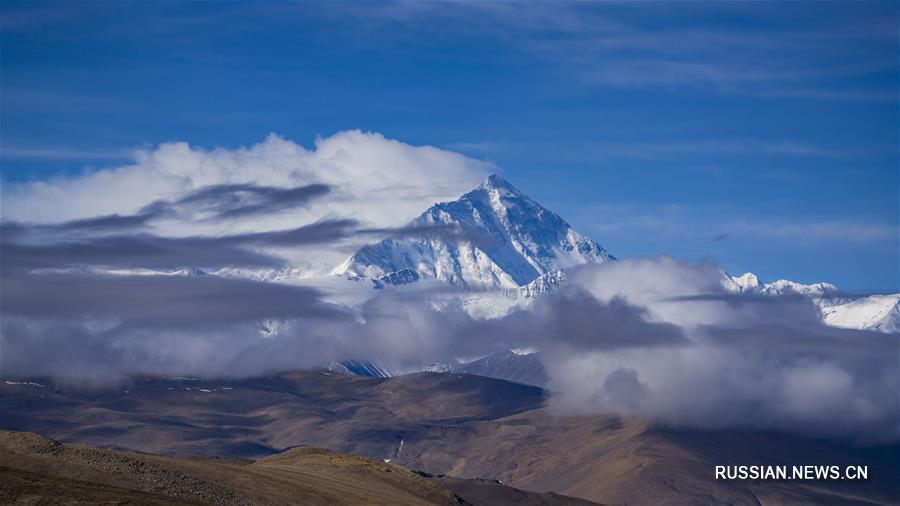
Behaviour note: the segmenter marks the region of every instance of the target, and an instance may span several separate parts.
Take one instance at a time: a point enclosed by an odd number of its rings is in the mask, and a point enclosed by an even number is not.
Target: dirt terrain
[[[749,432],[669,430],[643,421],[609,416],[557,417],[544,410],[533,410],[501,419],[459,427],[444,427],[416,435],[405,441],[401,463],[412,468],[466,478],[489,477],[519,488],[537,491],[552,491],[612,504],[836,504],[898,504],[898,446],[865,450],[794,436]],[[714,477],[714,466],[727,464],[804,465],[869,465],[869,481],[717,481]]]
[[[362,457],[338,454],[321,448],[295,448],[257,461],[229,459],[188,459],[66,445],[33,433],[0,431],[0,502],[24,504],[152,504],[281,505],[292,504],[315,505],[388,505],[543,504],[547,495],[522,491],[492,482],[479,482],[468,485],[469,480],[454,479],[449,487],[439,478],[412,472],[400,466]],[[592,503],[553,494],[559,500],[551,504],[588,505]]]
[[[258,458],[301,444],[326,447],[339,452],[391,459],[402,437],[438,426],[452,426],[473,421],[495,419],[540,407],[544,401],[543,391],[536,387],[469,375],[420,374],[388,379],[344,375],[325,371],[300,371],[269,377],[235,381],[204,381],[182,378],[136,378],[129,383],[99,390],[79,389],[68,386],[56,387],[44,380],[16,384],[0,383],[0,428],[37,432],[66,442],[179,456],[206,455]]]
[[[62,387],[40,379],[0,384],[0,427],[39,432],[64,442],[182,457],[223,457],[187,460],[218,470],[248,463],[229,459],[259,459],[243,472],[267,466],[268,480],[287,472],[276,463],[291,456],[291,473],[300,469],[300,450],[280,454],[297,446],[322,447],[341,453],[367,456],[376,464],[448,476],[441,479],[447,488],[464,497],[450,477],[481,480],[464,484],[471,490],[492,484],[484,494],[511,487],[539,493],[556,493],[608,504],[895,504],[900,501],[896,476],[900,475],[900,447],[858,448],[848,444],[789,435],[744,431],[701,431],[679,430],[610,415],[559,416],[545,407],[546,393],[539,388],[471,375],[426,373],[387,379],[340,375],[326,371],[302,371],[241,381],[176,378],[136,378],[113,389],[90,390]],[[714,466],[729,464],[806,465],[868,465],[870,478],[865,481],[716,481]],[[189,473],[189,488],[226,501],[252,492],[251,486],[229,492],[211,485],[205,474]],[[139,490],[156,495],[160,491],[148,486]],[[197,500],[197,496],[178,496],[186,500]]]
[[[129,489],[63,478],[9,468],[0,466],[0,503],[5,504],[38,505],[71,505],[80,504],[112,505],[139,504],[151,506],[167,506],[197,505],[201,503],[184,501],[171,497],[145,493]]]

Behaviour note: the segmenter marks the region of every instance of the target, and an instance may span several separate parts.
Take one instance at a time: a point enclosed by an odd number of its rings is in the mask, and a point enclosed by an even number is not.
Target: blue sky
[[[411,144],[430,144],[496,163],[512,182],[619,256],[666,254],[693,259],[712,258],[732,272],[756,271],[763,279],[826,280],[853,291],[900,290],[898,219],[898,3],[881,3],[505,3],[456,4],[444,3],[24,3],[2,2],[0,133],[3,180],[9,183],[123,164],[131,149],[179,139],[205,147],[253,145],[272,131],[308,146],[316,136],[354,128],[375,131]]]

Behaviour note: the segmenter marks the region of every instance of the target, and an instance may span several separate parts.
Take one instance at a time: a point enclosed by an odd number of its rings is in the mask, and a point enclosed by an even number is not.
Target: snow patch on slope
[[[821,306],[824,321],[829,325],[837,327],[850,328],[869,329],[889,333],[900,333],[900,294],[892,294],[888,295],[872,295],[840,304]]]

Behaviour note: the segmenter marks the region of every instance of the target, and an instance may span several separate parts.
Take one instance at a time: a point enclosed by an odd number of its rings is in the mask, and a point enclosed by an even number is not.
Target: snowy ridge
[[[866,329],[875,330],[887,333],[900,333],[900,294],[892,294],[888,295],[874,295],[831,305],[820,305],[824,321],[829,325],[837,327]]]
[[[519,288],[548,273],[587,263],[602,263],[614,259],[599,244],[573,230],[562,218],[543,207],[497,175],[490,175],[483,184],[454,201],[435,204],[409,224],[413,227],[443,227],[461,232],[456,235],[437,233],[414,237],[393,237],[362,248],[334,270],[332,274],[355,278],[365,278],[386,284],[405,284],[423,278],[433,278],[463,289],[483,290]]]
[[[900,333],[900,294],[880,295],[872,295],[856,298],[843,297],[835,285],[827,283],[802,284],[787,280],[778,280],[771,283],[761,283],[754,273],[746,273],[740,276],[731,276],[723,272],[723,288],[733,293],[746,293],[775,296],[784,295],[794,295],[808,297],[818,306],[824,323],[834,327],[866,329],[889,333]]]
[[[753,293],[765,295],[800,295],[810,297],[821,297],[838,293],[838,289],[834,284],[820,282],[811,284],[803,284],[783,279],[768,283],[761,283],[756,275],[749,272],[739,276],[731,276],[723,272],[723,287],[727,290],[734,293]]]
[[[291,282],[306,279],[314,276],[315,272],[307,268],[299,267],[292,267],[280,269],[248,268],[228,267],[211,272],[210,274],[226,277],[252,280],[262,282]]]

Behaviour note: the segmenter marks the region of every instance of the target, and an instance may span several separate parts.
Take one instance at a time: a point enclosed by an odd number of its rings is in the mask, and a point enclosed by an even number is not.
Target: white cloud
[[[85,173],[80,175],[22,184],[6,184],[3,190],[3,214],[5,219],[42,223],[63,221],[115,213],[130,213],[157,199],[169,198],[206,185],[247,183],[283,187],[320,183],[335,185],[341,194],[341,205],[330,210],[342,211],[380,226],[399,225],[437,200],[455,197],[480,181],[489,168],[488,164],[451,152],[428,146],[413,146],[372,133],[351,130],[316,140],[314,149],[310,150],[272,133],[262,142],[248,148],[203,150],[181,142],[163,143],[155,149],[136,151],[134,164]]]
[[[660,345],[603,349],[574,348],[551,340],[543,344],[541,358],[551,382],[552,406],[564,413],[614,412],[679,426],[706,428],[736,427],[801,432],[808,435],[847,437],[861,442],[894,441],[898,436],[897,401],[897,336],[826,328],[819,321],[808,299],[757,297],[727,294],[722,288],[717,266],[705,263],[695,264],[665,258],[628,260],[600,266],[589,266],[573,273],[568,279],[607,304],[620,297],[639,307],[645,307],[651,320],[676,324],[688,342],[682,345]],[[610,329],[595,325],[592,331],[596,341],[609,340]]]
[[[413,146],[373,133],[351,130],[315,140],[314,148],[309,149],[275,134],[250,147],[205,149],[191,146],[183,142],[164,143],[153,149],[135,151],[134,163],[114,168],[86,172],[80,175],[19,184],[5,184],[2,190],[2,217],[7,220],[41,223],[50,223],[113,214],[129,214],[156,200],[171,199],[203,186],[222,184],[254,184],[278,187],[293,187],[316,183],[332,185],[333,191],[314,205],[258,218],[227,223],[188,224],[181,222],[164,222],[156,226],[167,235],[260,231],[296,227],[326,218],[352,218],[375,227],[401,226],[437,201],[453,199],[478,184],[491,168],[490,164],[431,146]],[[316,253],[322,268],[336,264],[346,252],[345,247],[338,251]]]
[[[721,322],[730,312],[722,311],[723,302],[713,301],[695,302],[690,305],[690,311],[686,311],[685,304],[670,302],[673,297],[722,292],[720,268],[712,263],[693,264],[668,257],[621,260],[600,269],[589,267],[579,269],[570,276],[572,284],[581,287],[601,301],[608,302],[619,296],[632,304],[647,307],[653,317],[659,320],[683,326],[694,326]]]

